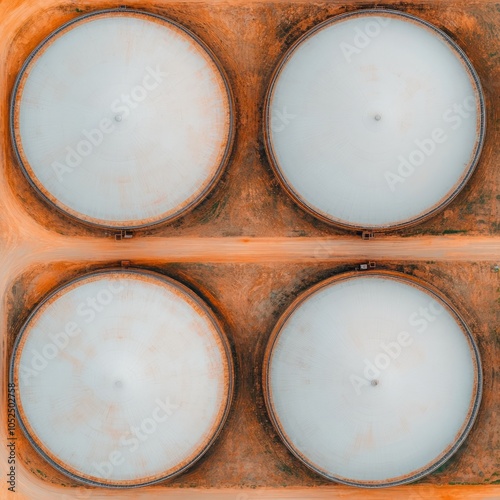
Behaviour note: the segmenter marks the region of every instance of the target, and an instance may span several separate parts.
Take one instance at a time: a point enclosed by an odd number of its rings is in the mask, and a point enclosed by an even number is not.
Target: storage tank
[[[130,270],[107,270],[80,277],[59,288],[41,302],[28,319],[17,337],[11,361],[11,380],[15,384],[19,425],[35,449],[54,467],[70,477],[89,484],[111,487],[142,486],[173,477],[187,469],[207,451],[221,430],[229,409],[233,385],[233,370],[229,345],[217,319],[204,302],[186,287],[167,277],[144,271]]]
[[[405,13],[381,9],[349,13],[327,20],[307,32],[292,45],[281,60],[272,77],[265,104],[264,131],[267,153],[278,179],[292,198],[307,211],[320,219],[351,229],[382,230],[398,228],[421,221],[433,215],[451,202],[469,180],[478,161],[485,132],[484,100],[477,74],[465,54],[448,35],[427,22]]]
[[[23,171],[39,194],[55,207],[86,223],[113,228],[134,228],[174,219],[198,203],[214,185],[227,161],[233,136],[232,97],[224,72],[215,56],[202,41],[181,25],[153,14],[125,9],[93,12],[69,22],[53,33],[36,48],[24,65],[15,84],[11,109],[11,132],[15,151]]]
[[[327,279],[299,295],[280,319],[272,333],[266,350],[263,369],[263,385],[268,412],[279,435],[293,454],[315,472],[330,480],[361,487],[395,486],[417,480],[437,469],[453,455],[466,438],[477,414],[481,398],[482,376],[479,352],[470,331],[457,311],[434,287],[398,273],[367,271],[362,274],[350,273]]]

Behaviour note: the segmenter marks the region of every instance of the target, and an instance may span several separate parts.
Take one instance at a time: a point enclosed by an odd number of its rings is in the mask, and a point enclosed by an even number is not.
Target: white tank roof
[[[79,480],[106,486],[122,487],[143,485],[174,476],[200,458],[218,434],[228,411],[232,389],[232,366],[228,344],[215,318],[200,299],[178,282],[149,273],[130,271],[107,271],[77,279],[55,292],[36,309],[21,331],[12,359],[11,376],[16,384],[17,404],[21,426],[36,449],[58,469]]]
[[[131,11],[106,11],[84,16],[62,27],[41,44],[31,56],[19,76],[14,95],[12,126],[15,146],[26,174],[35,186],[53,205],[86,222],[111,227],[137,227],[175,217],[200,200],[209,190],[220,174],[228,155],[232,136],[232,106],[228,86],[219,66],[211,53],[195,36],[177,24],[149,14]]]
[[[273,165],[282,183],[299,204],[318,217],[350,228],[377,229],[400,226],[420,220],[440,209],[458,193],[473,172],[481,149],[485,124],[482,95],[476,73],[464,54],[449,37],[428,23],[403,13],[376,9],[358,12],[334,18],[314,28],[295,43],[286,54],[273,77],[266,104],[265,130],[267,147]]]
[[[473,422],[480,402],[482,378],[478,351],[464,323],[434,290],[395,274],[343,275],[320,283],[297,298],[280,320],[271,336],[264,363],[264,385],[267,403],[274,425],[292,452],[312,469],[329,479],[363,487],[390,486],[412,481],[429,473],[447,460],[464,440]]]

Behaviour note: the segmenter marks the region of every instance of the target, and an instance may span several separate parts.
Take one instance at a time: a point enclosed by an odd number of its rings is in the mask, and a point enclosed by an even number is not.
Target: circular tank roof
[[[305,209],[323,220],[353,229],[383,229],[400,227],[423,220],[442,208],[456,196],[470,177],[478,160],[485,130],[484,102],[477,74],[464,53],[447,35],[425,21],[400,12],[378,9],[361,11],[336,17],[316,26],[292,45],[276,69],[267,95],[264,124],[267,151],[278,178],[290,195]]]
[[[75,19],[51,34],[30,56],[21,70],[14,90],[11,114],[11,129],[15,149],[24,172],[37,191],[49,202],[65,212],[87,223],[116,228],[140,227],[177,217],[202,199],[218,179],[227,160],[233,136],[232,100],[226,79],[216,58],[197,37],[180,25],[152,14],[127,10],[112,10],[93,13]]]
[[[264,387],[266,402],[273,424],[289,449],[311,469],[331,480],[362,487],[392,486],[417,480],[443,464],[461,445],[472,425],[480,403],[482,377],[478,350],[468,329],[456,312],[433,288],[395,273],[368,273],[363,275],[349,274],[324,281],[299,296],[281,318],[270,338],[264,361]]]
[[[172,477],[183,471],[201,457],[212,443],[223,425],[230,403],[233,375],[228,343],[215,318],[204,303],[184,286],[168,278],[150,273],[129,270],[100,272],[77,279],[58,289],[37,307],[21,330],[14,349],[11,367],[11,379],[16,385],[16,398],[20,425],[35,449],[56,468],[73,478],[96,485],[116,487],[140,486]]]

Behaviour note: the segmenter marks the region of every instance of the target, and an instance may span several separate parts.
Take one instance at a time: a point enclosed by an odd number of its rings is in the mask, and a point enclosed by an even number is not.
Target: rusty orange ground
[[[79,487],[43,462],[20,435],[18,441],[17,496],[6,494],[5,411],[1,412],[0,498],[52,499],[75,498],[195,498],[249,500],[256,498],[437,499],[500,499],[500,330],[500,273],[493,273],[491,267],[500,262],[499,192],[500,134],[499,126],[500,54],[500,4],[490,1],[439,0],[407,3],[383,2],[375,5],[404,9],[445,29],[466,51],[483,81],[488,109],[488,127],[485,148],[477,170],[468,186],[444,212],[423,224],[368,241],[317,221],[294,205],[275,181],[264,153],[261,129],[261,104],[272,71],[283,51],[307,29],[332,15],[362,7],[373,7],[373,2],[246,1],[242,0],[181,2],[165,0],[119,1],[0,0],[0,106],[1,110],[0,187],[0,311],[2,334],[2,401],[6,401],[6,373],[12,342],[26,315],[48,291],[81,272],[97,268],[120,265],[121,261],[163,272],[190,286],[211,304],[225,326],[233,348],[236,364],[236,393],[232,412],[218,442],[193,469],[171,482],[128,492]],[[224,65],[235,96],[237,134],[232,157],[225,174],[208,199],[180,220],[135,234],[132,240],[118,242],[104,231],[82,227],[40,202],[18,170],[10,147],[8,129],[8,103],[15,76],[28,53],[55,28],[85,11],[125,5],[162,14],[183,24],[209,44]],[[476,337],[483,358],[485,382],[483,402],[476,425],[463,447],[443,468],[417,484],[387,490],[369,491],[328,484],[297,462],[277,439],[263,408],[260,384],[260,366],[265,343],[277,318],[298,293],[324,277],[349,269],[366,260],[375,260],[379,268],[396,269],[421,277],[442,289],[466,317]]]

